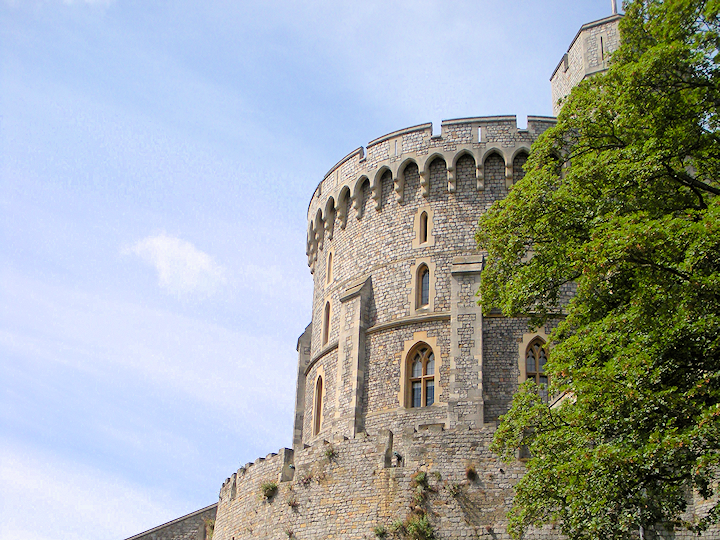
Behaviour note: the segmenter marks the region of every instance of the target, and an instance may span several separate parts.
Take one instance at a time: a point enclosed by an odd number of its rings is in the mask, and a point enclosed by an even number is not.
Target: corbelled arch
[[[352,205],[356,212],[357,219],[361,219],[363,214],[362,196],[362,192],[364,184],[367,183],[370,185],[370,180],[367,174],[362,174],[355,182],[353,186],[352,195]]]
[[[486,171],[487,161],[493,156],[498,156],[502,161],[505,168],[506,184],[507,187],[507,173],[508,169],[507,167],[508,157],[503,150],[503,149],[493,146],[486,149],[482,156],[480,168],[482,173],[482,189],[484,189],[484,185],[486,177]]]
[[[348,214],[348,209],[352,198],[350,189],[348,185],[343,185],[339,193],[337,200],[338,202],[336,210],[337,214],[337,219],[339,220],[341,228],[344,230],[346,226]]]
[[[437,159],[442,159],[445,163],[445,165],[447,170],[448,157],[446,153],[437,151],[428,155],[418,166],[419,170],[421,191],[423,197],[428,198],[430,191],[430,186],[429,169],[433,161]]]
[[[329,196],[327,200],[325,205],[324,218],[324,224],[325,230],[328,236],[328,240],[332,240],[333,236],[335,222],[336,216],[335,201],[333,197]]]
[[[469,156],[472,158],[475,165],[476,179],[478,182],[478,189],[480,189],[479,178],[479,162],[475,153],[468,149],[460,149],[453,157],[451,164],[448,168],[448,188],[451,193],[456,190],[456,170],[458,161],[464,156]]]
[[[314,225],[315,239],[318,247],[318,251],[323,250],[324,232],[325,234],[324,225],[324,220],[322,214],[322,209],[318,207],[316,214]],[[317,252],[315,253],[315,259],[317,259]]]
[[[389,172],[392,180],[394,175],[392,169],[387,165],[382,165],[377,171],[374,176],[371,185],[371,197],[375,202],[375,206],[376,210],[380,210],[382,206],[382,181],[383,175],[387,172]]]
[[[412,158],[405,158],[400,164],[397,169],[394,182],[394,191],[395,191],[398,203],[402,203],[404,198],[405,178],[405,170],[408,165],[412,163],[419,167],[416,159]]]
[[[516,148],[508,162],[510,165],[510,177],[514,183],[520,180],[524,175],[524,171],[522,171],[522,166],[529,155],[530,151],[530,147],[526,145],[521,145]],[[521,161],[524,155],[525,160]],[[519,171],[515,169],[520,169]]]

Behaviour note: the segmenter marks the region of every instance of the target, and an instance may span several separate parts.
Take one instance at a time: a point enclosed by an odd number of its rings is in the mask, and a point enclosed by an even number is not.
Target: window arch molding
[[[421,407],[427,406],[427,389],[422,387],[424,383],[430,382],[431,378],[433,383],[433,396],[432,405],[442,404],[442,389],[440,377],[442,362],[441,354],[435,337],[428,336],[426,332],[415,332],[410,340],[404,342],[403,352],[398,358],[400,365],[400,386],[398,394],[398,400],[400,407],[408,409],[412,408],[412,382],[421,382]],[[413,377],[412,366],[417,354],[424,348],[433,353],[434,368],[432,377],[426,373],[418,377]],[[424,361],[426,366],[430,356],[427,351],[421,355],[420,361]]]
[[[422,264],[417,268],[416,283],[416,300],[415,298],[416,309],[426,308],[429,304],[430,292],[430,271],[426,264]]]
[[[417,209],[414,218],[413,229],[414,233],[414,237],[412,241],[412,248],[415,249],[431,247],[435,245],[434,226],[434,209],[429,205],[423,205]],[[423,221],[425,221],[425,229],[423,232]]]
[[[434,311],[434,301],[436,293],[435,288],[436,277],[435,270],[436,264],[428,257],[423,257],[415,260],[410,269],[410,277],[408,301],[410,305],[410,315],[429,313]],[[427,287],[425,293],[427,298],[427,303],[423,303],[424,299],[423,289],[422,291],[424,272],[427,268],[427,277],[425,283]]]
[[[539,328],[536,332],[528,333],[524,333],[521,340],[518,343],[518,366],[519,370],[518,381],[519,384],[526,381],[528,377],[526,357],[529,346],[536,340],[542,341],[543,345],[548,344],[549,338],[546,328]]]
[[[435,402],[435,392],[436,366],[434,350],[425,342],[420,342],[412,349],[406,359],[408,378],[406,403],[412,408],[429,407]]]
[[[325,418],[324,411],[326,404],[327,381],[324,368],[321,364],[317,369],[313,379],[312,391],[310,396],[312,407],[312,415],[310,428],[311,436],[313,437],[318,436],[325,426],[324,423]]]

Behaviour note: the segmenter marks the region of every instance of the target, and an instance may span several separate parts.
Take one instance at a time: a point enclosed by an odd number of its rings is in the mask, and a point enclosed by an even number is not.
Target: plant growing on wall
[[[266,481],[261,484],[260,488],[263,499],[268,500],[272,499],[277,492],[278,486],[275,481]]]
[[[205,536],[206,540],[212,540],[213,535],[214,533],[215,519],[211,518],[203,518],[205,529]]]
[[[414,512],[407,517],[404,523],[405,537],[414,540],[431,540],[435,538],[434,530],[429,520],[427,513],[424,512],[420,513]]]
[[[313,479],[313,474],[309,471],[299,476],[298,480],[298,484],[299,484],[304,487],[308,487],[312,481]]]
[[[334,461],[337,457],[337,452],[333,446],[329,445],[325,450],[324,454],[326,459],[330,462]]]

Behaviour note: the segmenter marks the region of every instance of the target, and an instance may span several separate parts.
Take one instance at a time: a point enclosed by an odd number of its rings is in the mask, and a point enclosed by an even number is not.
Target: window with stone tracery
[[[408,399],[409,406],[414,408],[429,406],[433,404],[435,400],[435,358],[432,350],[426,343],[421,343],[410,352],[408,359],[408,372],[410,375],[408,378]]]
[[[536,338],[527,347],[525,360],[526,364],[526,380],[534,380],[541,388],[541,395],[546,402],[548,398],[547,390],[549,381],[544,369],[547,359],[547,354],[543,342],[540,338]]]

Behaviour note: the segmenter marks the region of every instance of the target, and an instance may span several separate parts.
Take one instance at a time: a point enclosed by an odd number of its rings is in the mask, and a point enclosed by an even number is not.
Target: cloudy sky
[[[307,203],[322,175],[348,152],[387,132],[428,121],[480,115],[516,114],[523,126],[527,115],[551,115],[549,77],[581,24],[610,15],[608,0],[489,1],[418,0],[345,2],[338,0],[191,1],[187,0],[0,0],[0,540],[120,540],[216,501],[221,482],[242,464],[290,444],[297,339],[310,320],[311,281],[304,251]]]

